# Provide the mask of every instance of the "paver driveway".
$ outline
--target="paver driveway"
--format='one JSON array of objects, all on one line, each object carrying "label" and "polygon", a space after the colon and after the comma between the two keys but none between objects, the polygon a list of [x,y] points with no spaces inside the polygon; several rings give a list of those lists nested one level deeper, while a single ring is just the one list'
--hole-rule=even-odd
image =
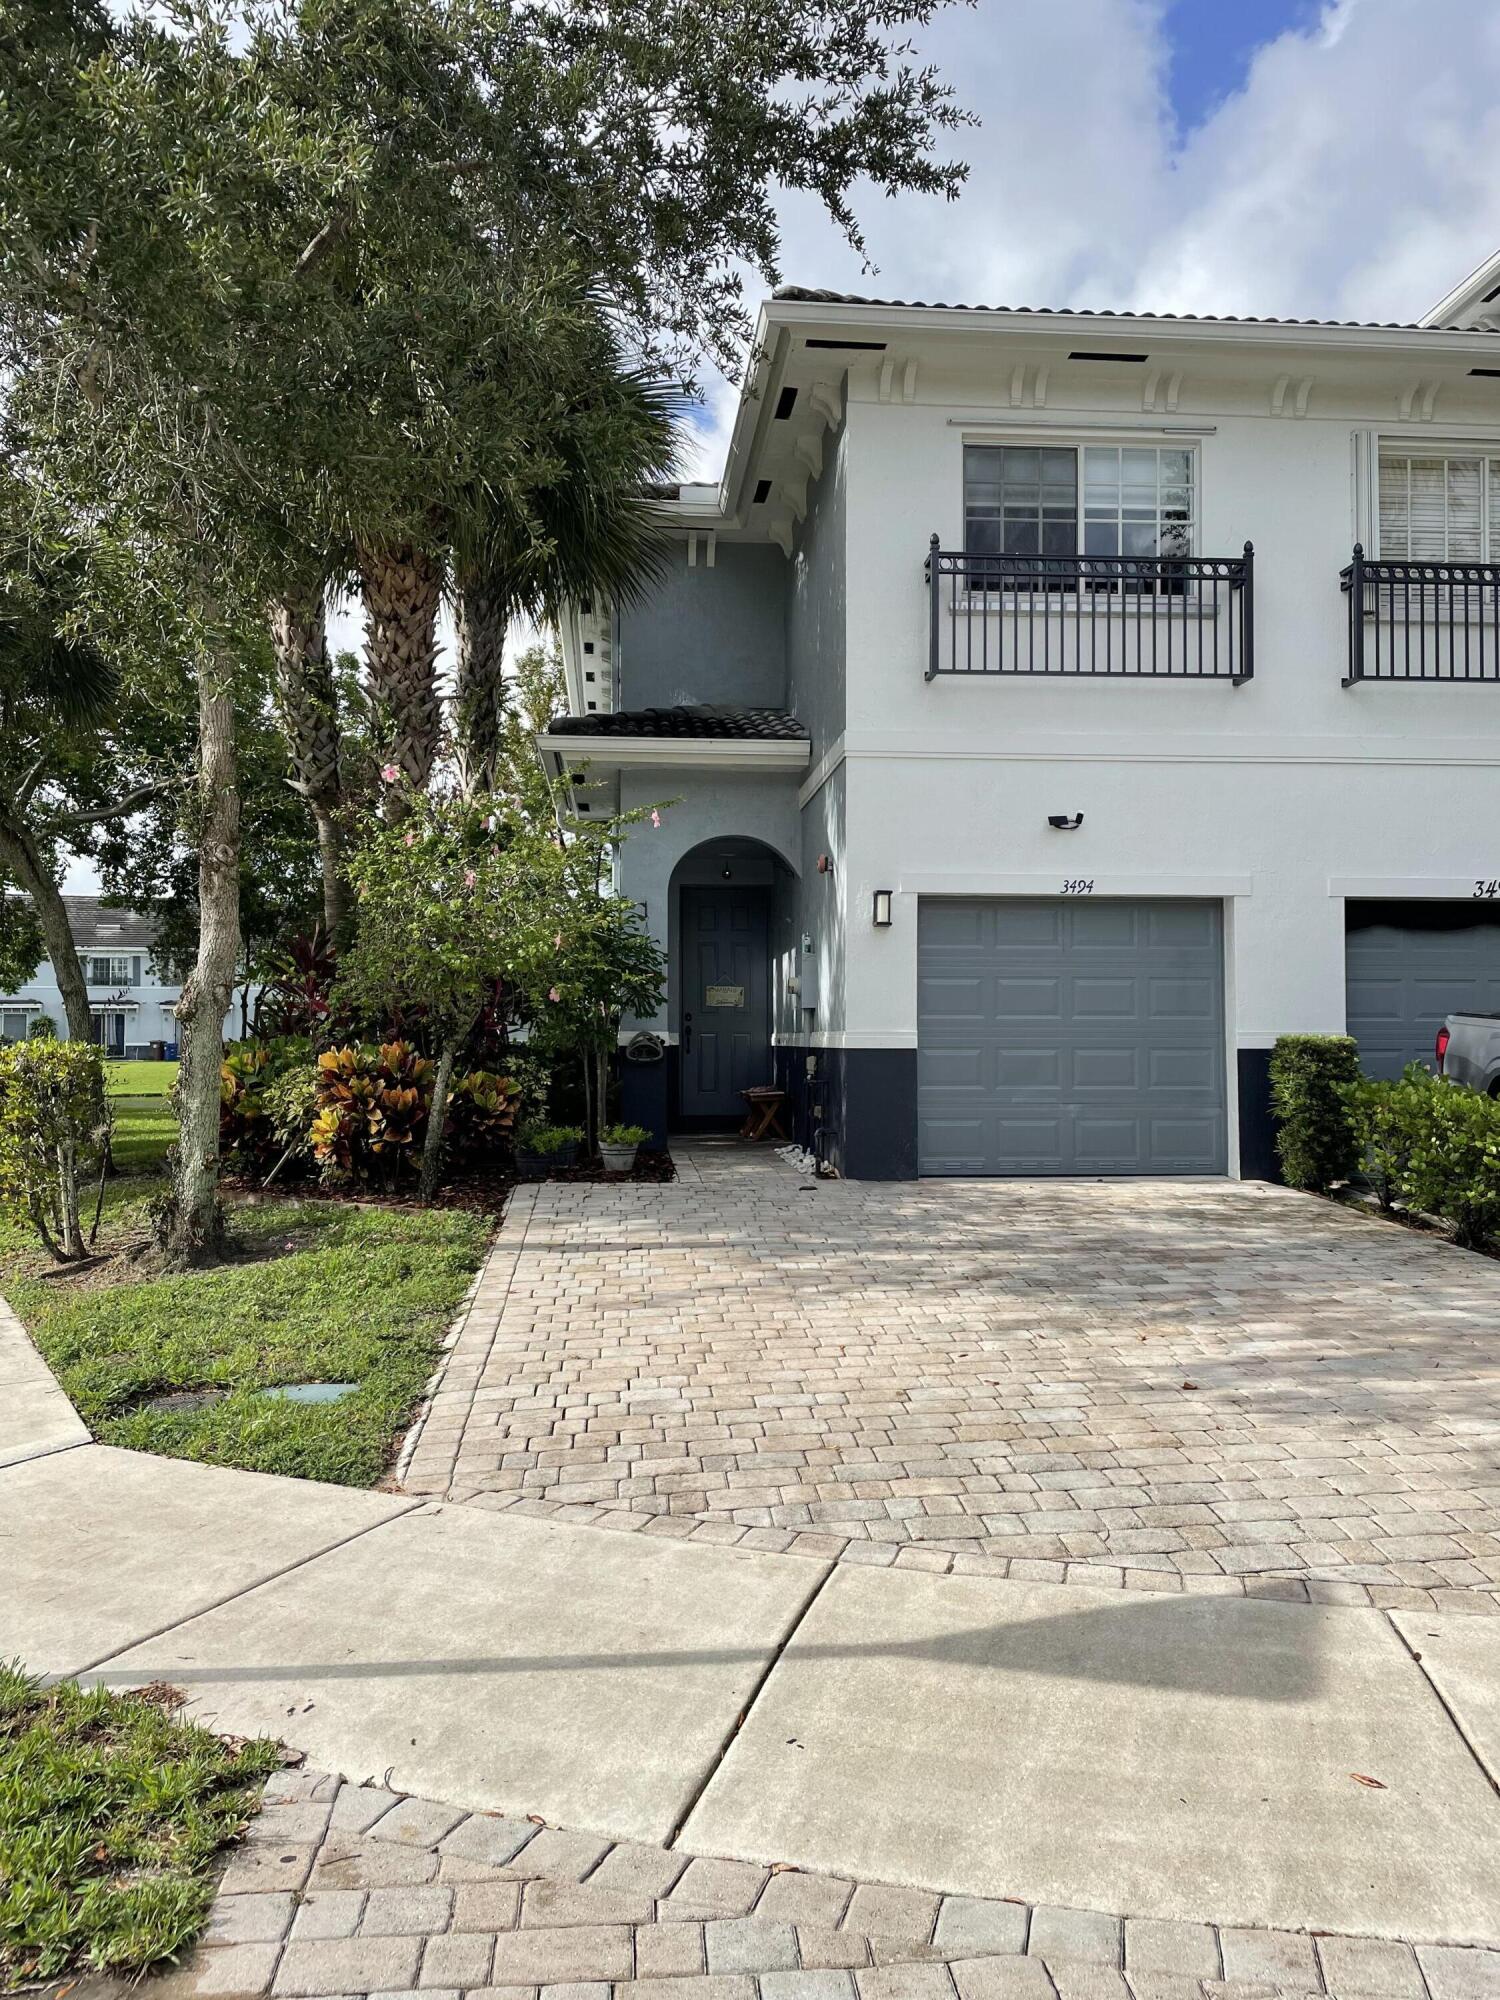
[{"label": "paver driveway", "polygon": [[881,1564],[1422,1608],[1500,1610],[1500,1263],[1281,1189],[1223,1182],[823,1183],[814,1188],[770,1154],[687,1147],[675,1185],[550,1185],[518,1194],[406,1468],[410,1490],[626,1529]]}]

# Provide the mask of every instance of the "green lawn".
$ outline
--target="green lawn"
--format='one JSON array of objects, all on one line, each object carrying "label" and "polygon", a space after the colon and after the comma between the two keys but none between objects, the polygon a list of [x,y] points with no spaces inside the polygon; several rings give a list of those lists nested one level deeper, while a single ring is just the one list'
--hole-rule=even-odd
[{"label": "green lawn", "polygon": [[[100,1440],[128,1448],[357,1486],[378,1481],[431,1373],[444,1334],[486,1249],[492,1219],[469,1211],[405,1209],[296,1197],[230,1202],[234,1258],[219,1268],[168,1277],[152,1271],[147,1252],[150,1202],[163,1190],[161,1159],[176,1127],[163,1106],[117,1106],[115,1157],[125,1171],[106,1183],[99,1249],[107,1260],[74,1277],[60,1277],[18,1224],[0,1219],[0,1285],[80,1412]],[[356,1391],[337,1403],[310,1405],[263,1397],[261,1389],[316,1382],[354,1383]],[[147,1402],[173,1392],[214,1392],[197,1408],[148,1409]]]},{"label": "green lawn", "polygon": [[175,1083],[179,1066],[177,1062],[142,1060],[107,1060],[106,1065],[107,1088],[111,1097],[165,1098]]},{"label": "green lawn", "polygon": [[161,1098],[112,1098],[113,1119],[112,1156],[119,1172],[129,1175],[158,1172],[164,1166],[166,1150],[177,1138],[177,1118]]},{"label": "green lawn", "polygon": [[278,1766],[279,1750],[269,1741],[229,1743],[177,1719],[170,1702],[80,1688],[72,1681],[46,1689],[14,1668],[0,1665],[0,1990],[88,1970],[133,1974],[177,1953],[197,1936],[214,1896],[216,1855],[240,1833],[258,1806],[260,1782]]}]

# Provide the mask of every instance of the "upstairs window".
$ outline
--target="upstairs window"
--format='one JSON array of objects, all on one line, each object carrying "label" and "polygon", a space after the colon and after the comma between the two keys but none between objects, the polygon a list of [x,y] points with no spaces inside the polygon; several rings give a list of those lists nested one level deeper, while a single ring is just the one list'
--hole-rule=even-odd
[{"label": "upstairs window", "polygon": [[1416,454],[1381,452],[1379,468],[1379,554],[1386,560],[1454,563],[1500,560],[1500,458],[1486,458],[1482,453]]},{"label": "upstairs window", "polygon": [[96,986],[132,986],[141,984],[141,961],[139,957],[127,955],[90,955],[83,960],[87,983]]},{"label": "upstairs window", "polygon": [[[1195,454],[1182,448],[1090,445],[1074,447],[970,444],[964,454],[965,554],[978,557],[1041,558],[1035,565],[975,563],[970,572],[971,588],[1182,589],[1182,579],[1155,569],[1156,560],[1192,555],[1195,538]],[[1077,557],[1103,559],[1094,571]],[[1145,559],[1139,571],[1130,568],[1129,558]]]}]

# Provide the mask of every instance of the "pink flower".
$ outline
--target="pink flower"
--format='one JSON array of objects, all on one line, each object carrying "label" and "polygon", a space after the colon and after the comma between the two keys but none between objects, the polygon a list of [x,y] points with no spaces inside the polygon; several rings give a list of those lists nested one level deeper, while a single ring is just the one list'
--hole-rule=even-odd
[{"label": "pink flower", "polygon": [[476,882],[476,875],[474,869],[465,869],[463,877],[465,887],[472,890]]},{"label": "pink flower", "polygon": [[407,831],[403,838],[403,843],[405,847],[410,848],[414,846],[415,840],[415,834],[411,831]]},{"label": "pink flower", "polygon": [[549,1001],[555,1004],[560,1002],[562,997],[559,990],[556,986],[552,986],[549,990],[548,997]]},{"label": "pink flower", "polygon": [[661,819],[659,811],[653,808],[650,816],[653,828],[659,828],[661,825]]},{"label": "pink flower", "polygon": [[563,946],[564,940],[563,935],[560,931],[554,935],[554,948],[560,950]]},{"label": "pink flower", "polygon": [[392,764],[388,764],[381,767],[380,775],[383,781],[389,784],[397,782],[400,775],[398,767]]}]

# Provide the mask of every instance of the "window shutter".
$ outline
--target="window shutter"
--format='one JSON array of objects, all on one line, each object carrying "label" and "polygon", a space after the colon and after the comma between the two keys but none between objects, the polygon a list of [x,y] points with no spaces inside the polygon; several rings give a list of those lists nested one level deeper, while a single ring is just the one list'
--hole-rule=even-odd
[{"label": "window shutter", "polygon": [[1360,544],[1368,555],[1378,555],[1382,548],[1379,536],[1379,476],[1378,435],[1372,430],[1358,430],[1352,433],[1352,485],[1351,540]]},{"label": "window shutter", "polygon": [[1389,561],[1407,560],[1410,552],[1409,526],[1410,522],[1410,462],[1407,458],[1382,456],[1379,470],[1378,554]]}]

